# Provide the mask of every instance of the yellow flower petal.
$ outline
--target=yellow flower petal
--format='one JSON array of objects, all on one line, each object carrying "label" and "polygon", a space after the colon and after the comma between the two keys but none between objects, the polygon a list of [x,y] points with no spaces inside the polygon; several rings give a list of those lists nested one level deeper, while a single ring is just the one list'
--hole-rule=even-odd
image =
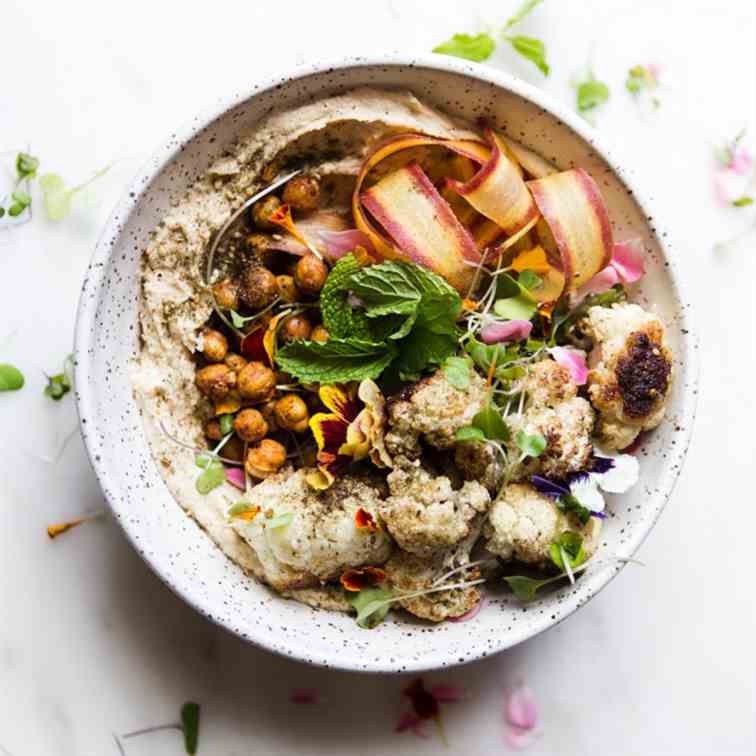
[{"label": "yellow flower petal", "polygon": [[317,413],[310,418],[309,425],[317,444],[319,450],[323,449],[325,444],[325,440],[322,427],[322,423],[326,421],[337,420],[341,419],[336,414],[330,413]]},{"label": "yellow flower petal", "polygon": [[333,475],[323,468],[319,468],[306,474],[305,479],[309,486],[317,490],[325,490],[333,483],[335,479]]},{"label": "yellow flower petal", "polygon": [[324,385],[320,387],[319,396],[324,405],[334,413],[336,414],[337,418],[344,420],[344,408],[349,400],[347,393],[340,386],[334,385]]},{"label": "yellow flower petal", "polygon": [[263,346],[271,364],[274,365],[274,357],[276,349],[276,333],[278,324],[281,319],[285,317],[289,313],[280,313],[272,318],[269,323],[264,336],[263,337]]},{"label": "yellow flower petal", "polygon": [[538,274],[547,273],[550,268],[544,249],[539,245],[517,255],[513,260],[510,267],[517,272],[521,272],[525,270],[531,270]]}]

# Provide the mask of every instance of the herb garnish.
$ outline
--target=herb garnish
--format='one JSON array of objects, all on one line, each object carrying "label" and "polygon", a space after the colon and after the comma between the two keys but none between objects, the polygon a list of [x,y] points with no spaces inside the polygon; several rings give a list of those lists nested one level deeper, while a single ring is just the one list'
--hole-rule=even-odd
[{"label": "herb garnish", "polygon": [[14,391],[19,390],[24,386],[25,380],[23,374],[15,366],[5,363],[0,363],[0,391]]},{"label": "herb garnish", "polygon": [[464,357],[452,356],[447,358],[443,365],[443,371],[446,378],[450,385],[459,390],[465,391],[469,388],[471,380],[471,373],[472,363],[470,357]]},{"label": "herb garnish", "polygon": [[[632,66],[628,71],[625,86],[628,92],[637,100],[645,92],[649,93],[657,89],[659,84],[659,70],[657,65],[639,65]],[[659,108],[661,101],[658,96],[652,96],[651,101],[654,108]]]},{"label": "herb garnish", "polygon": [[[39,165],[39,160],[35,157],[27,153],[21,152],[17,154],[15,163],[16,175],[14,188],[11,194],[12,204],[7,208],[7,212],[10,217],[18,217],[32,204],[32,198],[28,193],[20,188],[21,183],[32,179],[36,176],[36,172]],[[6,208],[0,206],[0,218],[6,214]]]},{"label": "herb garnish", "polygon": [[559,536],[558,540],[552,543],[550,547],[550,557],[557,568],[564,571],[567,569],[566,564],[572,569],[577,567],[585,561],[585,553],[584,549],[583,538],[580,534],[573,531],[565,531]]},{"label": "herb garnish", "polygon": [[[506,22],[500,32],[501,39],[508,42],[517,53],[533,63],[545,76],[549,76],[550,68],[546,59],[546,49],[544,43],[538,38],[511,34],[509,30],[518,24],[540,4],[543,0],[525,0],[518,9]],[[433,52],[457,57],[477,62],[482,62],[488,59],[493,53],[496,47],[496,40],[490,32],[482,32],[476,35],[462,34],[455,34],[449,39],[433,48]]]},{"label": "herb garnish", "polygon": [[515,437],[515,441],[522,454],[521,460],[527,457],[538,458],[546,448],[547,442],[542,433],[536,433],[532,435],[528,435],[523,430],[519,430]]},{"label": "herb garnish", "polygon": [[180,712],[180,723],[175,723],[150,727],[131,732],[118,737],[114,736],[117,745],[122,753],[124,753],[123,747],[120,741],[148,734],[165,730],[178,730],[183,734],[185,753],[193,756],[197,753],[200,722],[200,705],[190,700],[182,706]]},{"label": "herb garnish", "polygon": [[610,95],[609,87],[603,82],[597,79],[591,67],[587,67],[583,75],[573,80],[573,85],[576,90],[577,109],[587,120],[592,121],[591,115],[594,109],[608,102]]},{"label": "herb garnish", "polygon": [[74,358],[73,354],[69,354],[64,361],[63,366],[63,372],[56,375],[46,375],[48,383],[44,390],[44,395],[56,401],[58,401],[70,391],[73,385],[73,364]]},{"label": "herb garnish", "polygon": [[72,201],[75,196],[107,172],[112,166],[108,165],[94,174],[90,179],[75,187],[67,188],[64,179],[59,175],[52,172],[39,177],[39,184],[42,191],[42,198],[49,219],[56,221],[64,219],[71,212]]},{"label": "herb garnish", "polygon": [[346,599],[357,612],[356,623],[364,629],[372,629],[385,618],[395,597],[389,589],[378,586],[370,586],[355,592],[345,592]]}]

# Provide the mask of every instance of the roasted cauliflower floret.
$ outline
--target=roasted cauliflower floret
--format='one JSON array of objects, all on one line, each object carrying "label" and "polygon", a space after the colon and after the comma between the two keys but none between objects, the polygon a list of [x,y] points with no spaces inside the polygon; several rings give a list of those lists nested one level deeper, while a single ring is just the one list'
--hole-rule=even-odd
[{"label": "roasted cauliflower floret", "polygon": [[419,436],[430,445],[440,449],[453,448],[455,434],[462,427],[470,425],[475,415],[483,409],[488,401],[489,393],[485,380],[476,373],[471,372],[470,386],[464,390],[457,389],[450,384],[443,371],[439,370],[431,376],[423,379],[406,389],[388,404],[389,428],[386,438],[386,447],[391,455],[399,454],[412,457],[420,456]]},{"label": "roasted cauliflower floret", "polygon": [[527,484],[514,483],[507,486],[501,496],[491,507],[488,520],[483,529],[486,549],[505,561],[514,560],[540,567],[550,564],[550,546],[564,531],[573,531],[582,534],[586,558],[592,556],[598,545],[601,522],[598,518],[591,517],[586,525],[582,525],[575,515],[563,513],[552,499],[544,496]]},{"label": "roasted cauliflower floret", "polygon": [[[431,588],[436,580],[447,572],[444,559],[440,556],[429,559],[398,550],[384,566],[389,584],[395,593],[413,593]],[[418,617],[436,622],[462,615],[477,605],[481,599],[478,585],[464,588],[439,591],[406,599],[400,599],[397,603],[407,611]],[[449,584],[474,580],[480,577],[480,573],[475,567],[460,573],[457,573],[448,579]]]},{"label": "roasted cauliflower floret", "polygon": [[496,492],[501,484],[505,470],[502,458],[492,446],[481,441],[466,441],[457,443],[455,450],[454,461],[465,480],[478,481],[492,494]]},{"label": "roasted cauliflower floret", "polygon": [[468,481],[458,490],[454,490],[449,479],[444,476],[435,477],[421,467],[420,463],[398,458],[400,465],[388,475],[387,480],[391,494],[379,507],[379,512],[391,535],[402,549],[418,556],[427,557],[454,546],[470,534],[476,515],[486,511],[490,503],[490,495],[479,482]]},{"label": "roasted cauliflower floret", "polygon": [[594,411],[586,400],[576,395],[577,388],[568,371],[552,360],[544,360],[533,365],[523,383],[523,389],[527,396],[526,410],[520,415],[512,415],[508,419],[512,432],[512,439],[509,445],[512,457],[516,459],[519,452],[515,442],[517,432],[522,431],[529,435],[541,434],[547,442],[545,450],[536,458],[527,458],[512,469],[511,480],[521,480],[533,474],[537,474],[556,479],[561,479],[572,473],[586,468],[593,450],[591,436],[594,425]]},{"label": "roasted cauliflower floret", "polygon": [[[324,492],[314,491],[305,481],[306,470],[271,476],[253,488],[248,497],[249,503],[262,509],[254,519],[232,518],[231,523],[238,534],[254,549],[263,565],[265,581],[279,590],[309,587],[339,576],[346,569],[368,564],[375,565],[385,562],[391,552],[391,543],[384,530],[357,529],[355,515],[360,507],[377,519],[381,493],[379,488],[353,476],[346,475]],[[266,520],[288,513],[294,515],[290,523],[280,527],[266,528]]]},{"label": "roasted cauliflower floret", "polygon": [[611,450],[622,449],[631,444],[641,431],[655,428],[663,418],[672,383],[672,355],[666,344],[664,327],[659,318],[645,311],[636,304],[615,304],[611,308],[592,307],[580,326],[593,343],[593,348],[589,356],[588,394],[599,415],[595,433],[604,447]]}]

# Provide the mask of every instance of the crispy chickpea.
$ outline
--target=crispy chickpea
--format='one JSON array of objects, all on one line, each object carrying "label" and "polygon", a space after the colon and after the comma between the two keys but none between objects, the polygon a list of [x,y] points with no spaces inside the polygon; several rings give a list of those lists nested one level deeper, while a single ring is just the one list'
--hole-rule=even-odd
[{"label": "crispy chickpea", "polygon": [[313,254],[309,253],[301,258],[296,266],[294,278],[296,285],[302,293],[308,296],[313,296],[319,293],[323,286],[328,274],[328,269],[324,262]]},{"label": "crispy chickpea", "polygon": [[284,202],[290,205],[293,210],[304,211],[304,212],[316,210],[318,208],[320,200],[320,184],[318,180],[311,176],[301,175],[294,178],[287,183],[284,189],[282,197]]},{"label": "crispy chickpea", "polygon": [[248,364],[248,360],[240,355],[229,351],[224,358],[224,363],[237,374]]},{"label": "crispy chickpea", "polygon": [[228,440],[219,453],[219,455],[229,460],[236,462],[244,462],[244,442],[235,435]]},{"label": "crispy chickpea", "polygon": [[205,426],[205,436],[212,441],[219,441],[223,438],[223,434],[221,430],[219,421],[216,419],[210,419]]},{"label": "crispy chickpea", "polygon": [[328,341],[330,335],[327,329],[321,324],[319,324],[313,328],[310,337],[312,341],[320,342],[322,343]]},{"label": "crispy chickpea", "polygon": [[242,409],[236,416],[234,423],[234,429],[238,436],[244,441],[250,443],[255,443],[263,439],[268,432],[268,425],[262,414],[256,409]]},{"label": "crispy chickpea", "polygon": [[230,279],[225,279],[213,285],[212,289],[216,302],[221,309],[232,309],[237,310],[239,306],[238,287],[238,283]]},{"label": "crispy chickpea", "polygon": [[303,315],[292,315],[284,320],[278,333],[281,340],[285,343],[289,343],[296,340],[308,340],[311,334],[312,328],[310,321]]},{"label": "crispy chickpea", "polygon": [[198,370],[195,377],[195,381],[198,388],[201,393],[213,401],[222,401],[236,385],[238,380],[235,372],[223,364],[212,364]]},{"label": "crispy chickpea", "polygon": [[280,427],[299,433],[306,431],[308,427],[309,419],[309,412],[304,400],[295,394],[289,394],[276,400],[275,409],[275,417],[277,422]]},{"label": "crispy chickpea", "polygon": [[270,195],[254,204],[252,208],[252,219],[256,227],[263,230],[273,231],[279,228],[276,224],[270,222],[270,217],[281,205],[280,199],[274,195]]},{"label": "crispy chickpea", "polygon": [[276,280],[278,295],[283,302],[292,303],[297,302],[302,298],[292,276],[283,274],[276,276]]},{"label": "crispy chickpea", "polygon": [[265,267],[269,267],[273,260],[276,254],[276,250],[270,248],[270,239],[263,234],[255,233],[246,237],[245,243],[248,249],[254,253],[258,259]]},{"label": "crispy chickpea", "polygon": [[241,278],[239,290],[239,295],[243,304],[252,310],[261,310],[270,304],[277,294],[276,278],[268,269],[260,266],[251,266],[244,271]]},{"label": "crispy chickpea", "polygon": [[223,333],[213,329],[205,329],[202,333],[202,350],[203,354],[208,361],[214,363],[219,363],[223,361],[228,350],[228,342]]},{"label": "crispy chickpea", "polygon": [[275,415],[275,410],[276,400],[272,399],[259,406],[259,410],[267,423],[269,432],[274,432],[278,430],[278,427]]},{"label": "crispy chickpea", "polygon": [[274,371],[260,362],[251,362],[244,367],[240,372],[238,376],[238,387],[242,397],[249,400],[262,402],[270,398],[275,391],[276,379]]},{"label": "crispy chickpea", "polygon": [[286,449],[281,443],[267,438],[248,450],[245,465],[246,470],[250,476],[259,479],[263,479],[278,472],[284,464],[286,460]]}]

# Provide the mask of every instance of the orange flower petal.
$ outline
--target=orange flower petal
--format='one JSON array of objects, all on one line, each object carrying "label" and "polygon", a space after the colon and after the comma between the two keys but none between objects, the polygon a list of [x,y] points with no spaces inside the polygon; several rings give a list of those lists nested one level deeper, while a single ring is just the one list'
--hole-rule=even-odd
[{"label": "orange flower petal", "polygon": [[371,513],[360,507],[355,514],[355,524],[357,528],[367,530],[371,532],[375,532],[381,529],[379,525]]},{"label": "orange flower petal", "polygon": [[85,522],[91,518],[81,518],[62,523],[54,524],[47,527],[47,534],[51,540],[73,528],[76,527]]},{"label": "orange flower petal", "polygon": [[369,566],[361,569],[351,569],[344,572],[341,576],[340,581],[345,590],[352,592],[357,592],[365,588],[374,586],[385,581],[386,577],[386,573],[381,569],[376,567]]},{"label": "orange flower petal", "polygon": [[542,246],[538,245],[517,255],[513,260],[510,267],[519,273],[525,270],[531,270],[538,274],[547,273],[551,267],[549,263],[545,252]]},{"label": "orange flower petal", "polygon": [[262,340],[262,344],[271,366],[273,365],[276,348],[276,334],[278,325],[280,320],[288,315],[288,313],[280,313],[272,318],[268,325]]}]

